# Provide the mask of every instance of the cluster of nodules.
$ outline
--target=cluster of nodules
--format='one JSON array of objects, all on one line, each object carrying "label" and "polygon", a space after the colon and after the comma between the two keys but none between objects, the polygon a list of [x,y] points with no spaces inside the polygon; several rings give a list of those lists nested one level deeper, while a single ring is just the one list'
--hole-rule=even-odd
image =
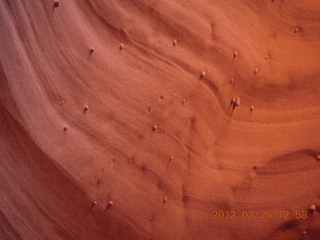
[{"label": "cluster of nodules", "polygon": [[[232,98],[231,103],[232,107],[235,108],[240,106],[240,99],[241,98],[237,97],[236,98]],[[317,206],[316,205],[312,205],[309,207],[309,211],[313,212],[313,211],[317,210]],[[56,8],[60,6],[60,1],[56,0],[54,0],[54,2],[53,7]],[[106,206],[106,210],[112,207],[114,203],[112,202],[114,201],[109,201]],[[200,79],[201,79],[205,78],[206,74],[206,72],[201,70],[200,75]],[[89,109],[88,105],[83,106],[83,113],[86,113]],[[89,53],[92,54],[96,51],[94,47],[90,47],[89,49]],[[239,54],[236,50],[233,54],[233,59],[237,58]],[[163,199],[163,204],[165,204],[168,202],[168,198],[166,195]],[[172,42],[173,46],[177,46],[178,42],[175,38]],[[158,126],[157,125],[153,125],[152,130],[153,128],[153,132],[158,130]],[[300,31],[300,27],[296,27],[294,31],[294,33],[298,33]],[[125,44],[121,43],[119,45],[119,49],[122,50],[124,49],[124,45]],[[92,206],[93,207],[97,206],[98,205],[98,201],[93,201]],[[254,70],[254,74],[256,74],[259,72],[259,68],[257,66]],[[65,133],[68,129],[68,126],[64,126],[63,130]],[[266,54],[264,57],[266,61],[267,60],[269,59],[269,55]],[[320,154],[316,156],[316,160],[320,161]],[[254,106],[250,106],[250,111],[253,112],[254,110]],[[234,84],[234,80],[233,77],[230,81],[230,84]],[[172,155],[168,160],[173,161],[174,157]],[[308,233],[305,230],[301,232],[304,235]],[[130,159],[130,163],[132,164],[134,159]],[[182,102],[183,105],[186,101],[184,98]],[[255,167],[254,165],[253,169],[257,169],[256,165]],[[154,220],[152,219],[154,218],[150,217],[150,221]]]},{"label": "cluster of nodules", "polygon": [[[106,210],[107,209],[111,208],[114,204],[113,201],[109,201],[106,206]],[[96,201],[93,201],[92,206],[93,207],[97,206],[98,205],[98,201],[94,200]]]},{"label": "cluster of nodules", "polygon": [[[87,105],[84,106],[82,111],[84,112],[82,113],[86,113],[89,109],[89,106]],[[68,126],[66,126],[68,125],[64,126],[63,130],[65,133],[68,129]],[[63,100],[61,104],[65,103],[64,102],[64,100]]]},{"label": "cluster of nodules", "polygon": [[[89,49],[90,54],[93,54],[95,52],[95,48],[92,47],[90,48]],[[122,50],[124,49],[124,44],[122,43],[119,44],[119,49]]]},{"label": "cluster of nodules", "polygon": [[[318,207],[314,204],[312,204],[309,208],[309,212],[311,212],[311,213],[317,210],[319,211],[320,210],[319,207]],[[301,233],[304,235],[308,234],[307,233],[306,229],[305,231],[304,229]],[[320,154],[319,157],[320,159]]]},{"label": "cluster of nodules", "polygon": [[[231,101],[230,105],[234,108],[239,107],[240,105],[240,98],[238,97],[234,97],[236,98],[232,98]],[[205,78],[206,74],[206,72],[205,71],[201,71],[200,74],[200,80]],[[238,51],[235,51],[233,54],[233,58],[237,58],[239,54]],[[254,74],[257,74],[259,72],[259,68],[257,66],[254,70]],[[250,107],[250,111],[253,112],[255,107],[253,105]],[[234,84],[234,78],[231,78],[230,80],[230,84]],[[269,58],[269,54],[268,56],[267,53],[264,57],[267,61]]]},{"label": "cluster of nodules", "polygon": [[[109,201],[106,206],[106,209],[110,209],[114,204],[113,201]],[[166,204],[168,202],[168,198],[166,195],[163,199],[163,204]],[[98,201],[96,200],[92,202],[92,207],[94,207],[98,205]]]},{"label": "cluster of nodules", "polygon": [[[234,59],[238,57],[239,54],[238,51],[235,51],[233,55],[233,57]],[[259,72],[259,68],[257,66],[254,70],[254,74],[257,74]],[[267,54],[264,56],[265,60],[268,60],[269,59],[269,55]]]}]

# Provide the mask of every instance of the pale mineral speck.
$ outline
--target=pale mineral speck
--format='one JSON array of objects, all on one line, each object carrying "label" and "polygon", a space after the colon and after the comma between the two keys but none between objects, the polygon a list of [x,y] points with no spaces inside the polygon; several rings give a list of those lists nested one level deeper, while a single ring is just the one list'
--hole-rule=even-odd
[{"label": "pale mineral speck", "polygon": [[107,209],[108,208],[112,207],[114,203],[112,202],[114,201],[109,201],[107,205]]},{"label": "pale mineral speck", "polygon": [[240,99],[238,96],[235,100],[234,105],[235,107],[240,106]]},{"label": "pale mineral speck", "polygon": [[309,208],[311,211],[315,211],[317,209],[316,205],[312,204]]},{"label": "pale mineral speck", "polygon": [[238,55],[238,51],[235,51],[233,55],[233,56],[235,59]]},{"label": "pale mineral speck", "polygon": [[173,40],[173,46],[176,46],[177,44],[177,40],[175,40],[177,39]]},{"label": "pale mineral speck", "polygon": [[164,205],[166,202],[167,204],[168,198],[166,195],[163,200]]}]

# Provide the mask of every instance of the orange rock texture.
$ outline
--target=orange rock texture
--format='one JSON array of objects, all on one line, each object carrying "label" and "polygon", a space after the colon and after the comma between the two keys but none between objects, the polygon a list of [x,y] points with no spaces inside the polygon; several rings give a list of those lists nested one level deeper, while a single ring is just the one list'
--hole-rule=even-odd
[{"label": "orange rock texture", "polygon": [[77,0],[0,0],[0,57],[0,239],[11,240],[59,239],[70,240],[278,240],[320,239],[320,49],[320,2],[316,0]]}]

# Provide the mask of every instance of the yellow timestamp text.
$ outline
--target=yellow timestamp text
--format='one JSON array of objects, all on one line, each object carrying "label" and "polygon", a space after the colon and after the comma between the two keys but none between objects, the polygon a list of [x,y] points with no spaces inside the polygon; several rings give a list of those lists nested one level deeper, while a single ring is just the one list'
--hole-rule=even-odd
[{"label": "yellow timestamp text", "polygon": [[296,218],[294,219],[299,219],[303,220],[308,218],[308,211],[303,210],[297,211],[292,211],[282,210],[278,211],[264,210],[256,210],[254,211],[250,210],[234,211],[236,210],[226,211],[219,210],[215,210],[211,213],[213,213],[212,218],[216,220],[217,219],[232,219],[230,220],[237,219],[245,219],[249,220],[256,219],[266,220],[274,218],[278,218],[286,220]]}]

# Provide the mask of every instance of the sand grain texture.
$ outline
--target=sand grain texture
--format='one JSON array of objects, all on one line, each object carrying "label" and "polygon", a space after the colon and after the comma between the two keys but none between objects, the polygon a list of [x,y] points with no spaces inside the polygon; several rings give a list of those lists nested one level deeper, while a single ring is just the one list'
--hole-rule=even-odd
[{"label": "sand grain texture", "polygon": [[[320,239],[319,208],[309,213],[307,220],[297,220],[292,216],[286,220],[274,216],[270,220],[212,219],[212,211],[251,211],[269,210],[273,212],[307,210],[312,205],[320,206],[320,161],[316,159],[320,152],[320,2],[316,0],[229,0],[206,1],[154,0],[61,0],[58,4],[50,0],[0,0],[0,57],[0,239],[44,239],[177,240],[198,239],[241,240]],[[238,99],[237,105],[231,99]]]}]

